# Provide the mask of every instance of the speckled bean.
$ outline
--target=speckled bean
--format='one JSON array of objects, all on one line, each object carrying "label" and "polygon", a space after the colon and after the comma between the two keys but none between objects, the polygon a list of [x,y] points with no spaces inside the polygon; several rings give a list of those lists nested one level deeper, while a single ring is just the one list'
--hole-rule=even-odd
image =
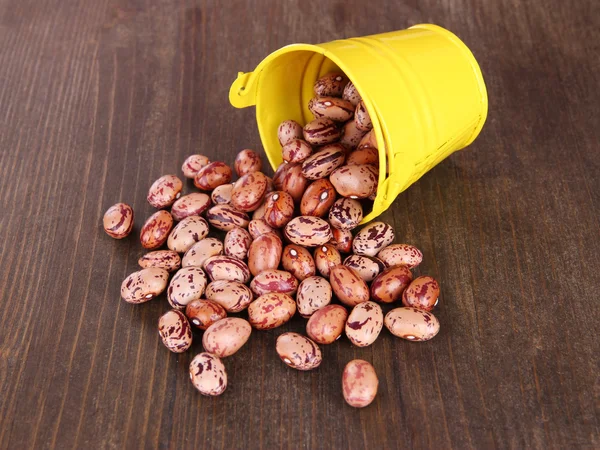
[{"label": "speckled bean", "polygon": [[403,291],[402,300],[403,305],[427,311],[431,311],[437,304],[439,299],[440,289],[438,282],[433,278],[429,276],[420,276],[412,281],[408,287]]},{"label": "speckled bean", "polygon": [[159,268],[146,268],[131,274],[125,278],[121,285],[121,296],[126,302],[136,304],[146,302],[159,295],[164,291],[167,285],[169,274],[166,270]]},{"label": "speckled bean", "polygon": [[304,317],[311,317],[315,312],[331,303],[332,295],[332,290],[328,281],[324,278],[316,276],[312,276],[303,280],[298,287],[296,297],[297,309],[300,315]]},{"label": "speckled bean", "polygon": [[378,258],[362,255],[350,255],[344,260],[343,264],[354,269],[365,282],[369,283],[374,279],[385,269],[385,265]]},{"label": "speckled bean", "polygon": [[167,245],[170,249],[179,253],[184,253],[197,242],[205,238],[208,234],[209,230],[209,226],[205,219],[199,216],[189,216],[180,221],[169,236],[167,241]]},{"label": "speckled bean", "polygon": [[286,144],[282,149],[282,154],[283,160],[287,163],[299,163],[303,161],[312,154],[313,149],[311,145],[302,139],[293,139]]},{"label": "speckled bean", "polygon": [[369,300],[369,288],[364,281],[355,270],[347,266],[340,264],[332,268],[331,267],[329,280],[333,291],[339,300],[347,306],[354,306],[358,304]]},{"label": "speckled bean", "polygon": [[104,215],[103,220],[103,228],[106,233],[113,238],[118,239],[122,239],[129,235],[133,227],[134,221],[134,212],[130,205],[123,203],[117,203],[109,208]]},{"label": "speckled bean", "polygon": [[366,106],[362,100],[356,107],[354,115],[354,120],[356,127],[358,130],[366,132],[372,129],[373,125],[368,111],[367,112]]},{"label": "speckled bean", "polygon": [[308,247],[315,247],[327,243],[332,237],[331,227],[326,221],[318,217],[306,216],[300,216],[291,220],[286,226],[284,231],[285,235],[292,243]]},{"label": "speckled bean", "polygon": [[213,256],[220,255],[223,253],[223,244],[216,238],[208,237],[194,244],[184,255],[182,259],[182,267],[195,266],[202,267],[206,259]]},{"label": "speckled bean", "polygon": [[233,189],[233,183],[229,183],[218,186],[212,191],[211,196],[212,203],[216,205],[221,204],[231,204],[231,197]]},{"label": "speckled bean", "polygon": [[183,310],[192,300],[201,299],[207,285],[207,277],[203,270],[199,267],[186,267],[179,270],[172,278],[167,291],[167,296],[169,303],[173,308]]},{"label": "speckled bean", "polygon": [[357,147],[366,132],[358,128],[356,122],[352,120],[345,123],[341,130],[340,143],[350,150],[357,148]]},{"label": "speckled bean", "polygon": [[164,210],[160,210],[149,217],[142,227],[140,234],[140,241],[142,246],[147,249],[156,249],[163,245],[168,238],[174,223],[171,214]]},{"label": "speckled bean", "polygon": [[189,303],[186,307],[185,314],[191,323],[198,328],[205,331],[210,325],[228,316],[227,315],[226,310],[216,302],[205,299],[197,299]]},{"label": "speckled bean", "polygon": [[188,350],[192,343],[192,332],[188,320],[184,314],[177,310],[170,310],[163,314],[159,319],[158,324],[159,334],[163,343],[167,349],[174,353],[182,353]]},{"label": "speckled bean", "polygon": [[290,273],[296,278],[301,281],[309,277],[314,276],[316,272],[316,268],[314,260],[309,250],[304,247],[294,244],[290,244],[285,247],[282,254],[281,261],[283,268]]},{"label": "speckled bean", "polygon": [[254,219],[249,222],[248,226],[248,230],[252,238],[256,239],[263,234],[272,233],[279,235],[279,230],[268,225],[264,219]]},{"label": "speckled bean", "polygon": [[161,268],[171,272],[178,270],[181,266],[181,258],[177,252],[169,250],[160,250],[156,251],[150,252],[138,258],[138,265],[143,268],[148,268],[152,267]]},{"label": "speckled bean", "polygon": [[238,153],[235,159],[234,164],[234,169],[239,178],[247,174],[255,172],[260,172],[262,169],[262,160],[259,154],[253,150],[249,149],[244,149]]},{"label": "speckled bean", "polygon": [[323,277],[328,278],[330,275],[330,269],[337,265],[342,264],[342,260],[341,256],[339,252],[333,245],[329,244],[324,244],[315,248],[314,256],[315,264],[318,271]]},{"label": "speckled bean", "polygon": [[175,220],[180,221],[190,216],[203,214],[211,205],[211,199],[207,194],[201,193],[191,193],[181,197],[175,202],[171,208],[171,214]]},{"label": "speckled bean", "polygon": [[392,227],[388,224],[381,222],[372,222],[360,230],[353,240],[353,253],[360,255],[375,256],[382,249],[386,247],[393,242],[395,235]]},{"label": "speckled bean", "polygon": [[277,269],[281,259],[283,245],[281,239],[274,233],[267,233],[256,238],[249,247],[248,256],[248,266],[252,275],[257,276],[262,272],[268,270]]},{"label": "speckled bean", "polygon": [[339,198],[332,206],[329,211],[329,223],[335,228],[343,230],[351,230],[357,227],[363,219],[363,210],[361,204],[356,200],[348,198]]},{"label": "speckled bean", "polygon": [[297,291],[298,285],[297,279],[290,272],[279,270],[264,270],[253,278],[249,286],[255,295],[260,296],[269,293],[281,293],[290,295]]},{"label": "speckled bean", "polygon": [[206,352],[196,355],[190,364],[189,369],[190,378],[193,385],[202,395],[211,396],[217,396],[222,394],[227,388],[227,374],[224,366],[222,362],[217,356]]},{"label": "speckled bean", "polygon": [[368,198],[376,189],[378,184],[378,173],[377,168],[371,165],[346,165],[337,169],[331,173],[330,180],[340,196],[356,199]]},{"label": "speckled bean", "polygon": [[263,218],[267,224],[275,228],[282,228],[291,220],[294,214],[294,201],[291,195],[283,191],[275,191],[267,195],[265,201],[265,212]]},{"label": "speckled bean", "polygon": [[315,83],[313,89],[316,96],[326,96],[341,97],[348,82],[348,78],[343,73],[337,72],[332,72],[320,77]]},{"label": "speckled bean", "polygon": [[313,114],[315,118],[321,118],[323,117],[338,122],[345,122],[353,117],[355,108],[350,102],[337,97],[314,97],[309,101],[308,106],[309,109]]},{"label": "speckled bean", "polygon": [[386,303],[391,303],[401,299],[402,294],[411,282],[413,278],[412,274],[408,268],[404,266],[395,266],[386,269],[377,276],[373,281],[371,285],[371,298],[375,301]]},{"label": "speckled bean", "polygon": [[391,244],[380,251],[377,255],[380,260],[387,266],[404,265],[411,269],[416,267],[423,261],[423,253],[417,248],[408,244]]},{"label": "speckled bean", "polygon": [[278,327],[289,321],[296,311],[296,304],[290,296],[283,293],[267,293],[259,297],[248,306],[248,315],[250,324],[255,328],[259,330],[266,330]]},{"label": "speckled bean", "polygon": [[252,242],[252,238],[248,231],[242,228],[236,227],[229,231],[228,231],[225,237],[223,246],[225,255],[233,257],[242,260],[246,260],[250,246]]},{"label": "speckled bean", "polygon": [[332,239],[328,242],[331,244],[339,251],[343,253],[350,253],[352,249],[353,236],[351,231],[345,230],[340,230],[334,227],[331,227],[332,235]]},{"label": "speckled bean", "polygon": [[312,314],[309,319],[306,326],[307,335],[314,341],[319,344],[331,344],[341,337],[343,332],[348,315],[347,311],[342,305],[333,304],[322,307]]},{"label": "speckled bean", "polygon": [[248,267],[245,262],[238,259],[222,255],[218,255],[206,259],[203,266],[212,281],[219,280],[237,281],[246,284],[250,279],[250,272]]},{"label": "speckled bean", "polygon": [[359,104],[362,99],[356,88],[352,82],[349,82],[345,87],[342,96],[343,99],[348,101],[354,105],[355,106]]},{"label": "speckled bean", "polygon": [[303,133],[302,126],[293,120],[286,120],[279,125],[278,130],[278,136],[279,142],[282,147],[294,139],[303,138]]},{"label": "speckled bean", "polygon": [[326,118],[317,118],[306,125],[303,130],[304,140],[313,145],[323,145],[330,144],[340,139],[342,132],[341,130],[335,122]]},{"label": "speckled bean", "polygon": [[220,204],[214,206],[207,211],[206,217],[210,225],[219,230],[228,231],[236,227],[246,228],[249,222],[249,217],[245,212],[239,211],[232,206],[227,204]]},{"label": "speckled bean", "polygon": [[302,165],[299,163],[282,163],[278,168],[273,178],[274,185],[277,190],[286,192],[291,195],[295,202],[299,202],[309,182],[302,174]]},{"label": "speckled bean", "polygon": [[210,300],[215,302],[222,306],[228,313],[236,313],[242,311],[251,303],[254,298],[253,294],[249,287],[239,282],[224,280],[217,280],[208,284],[205,291],[205,297]]},{"label": "speckled bean", "polygon": [[334,203],[336,198],[336,192],[329,180],[324,178],[316,181],[309,185],[302,197],[300,204],[300,211],[302,215],[321,217],[326,214]]},{"label": "speckled bean", "polygon": [[374,343],[382,330],[384,317],[381,307],[376,303],[369,301],[355,306],[350,313],[346,322],[345,328],[345,332],[350,341],[355,345],[359,347],[365,347]]},{"label": "speckled bean", "polygon": [[379,382],[374,368],[371,364],[363,360],[356,359],[349,362],[345,367],[342,376],[342,387],[344,399],[348,405],[357,408],[362,408],[367,406],[373,402],[377,394]]},{"label": "speckled bean", "polygon": [[343,164],[345,159],[345,150],[343,146],[339,144],[331,144],[324,146],[318,151],[306,159],[302,164],[302,173],[304,177],[311,180],[315,180],[327,177],[337,168]]},{"label": "speckled bean", "polygon": [[207,156],[199,154],[193,154],[188,157],[184,162],[181,169],[185,178],[193,179],[199,170],[210,162]]},{"label": "speckled bean", "polygon": [[164,175],[154,182],[148,191],[147,200],[153,207],[160,209],[171,205],[174,201],[180,197],[183,186],[182,181],[175,175]]},{"label": "speckled bean", "polygon": [[377,167],[379,166],[379,153],[377,149],[372,147],[364,147],[355,150],[349,153],[346,160],[346,165],[361,165],[368,164]]},{"label": "speckled bean", "polygon": [[408,307],[402,307],[393,309],[386,314],[384,321],[386,328],[394,335],[401,338],[412,341],[426,341],[431,339],[438,334],[440,327],[438,319],[430,312]]},{"label": "speckled bean", "polygon": [[363,136],[356,149],[360,149],[368,147],[378,149],[378,146],[375,133],[373,130],[371,130]]},{"label": "speckled bean", "polygon": [[201,190],[212,190],[219,186],[230,182],[232,177],[232,170],[225,162],[215,161],[204,166],[199,170],[194,179],[194,185]]},{"label": "speckled bean", "polygon": [[283,362],[288,366],[295,369],[305,371],[317,368],[322,363],[322,354],[320,349],[317,344],[310,339],[297,333],[288,332],[282,334],[277,338],[276,345],[276,351]]},{"label": "speckled bean", "polygon": [[231,195],[231,203],[238,211],[249,212],[256,210],[262,203],[267,190],[267,177],[261,172],[256,171],[244,175],[234,183]]},{"label": "speckled bean", "polygon": [[237,352],[249,339],[251,332],[251,327],[248,321],[240,318],[232,317],[227,317],[216,322],[210,326],[204,333],[202,341],[203,346],[206,351],[222,358],[230,356]]}]

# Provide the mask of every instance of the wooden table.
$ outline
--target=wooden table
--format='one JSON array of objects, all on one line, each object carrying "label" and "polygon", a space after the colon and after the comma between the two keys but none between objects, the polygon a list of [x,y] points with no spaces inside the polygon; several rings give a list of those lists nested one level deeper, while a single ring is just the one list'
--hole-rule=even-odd
[{"label": "wooden table", "polygon": [[[600,447],[599,321],[600,251],[600,60],[600,10],[598,2],[527,1],[325,1],[283,2],[127,0],[0,0],[0,262],[0,448],[204,448],[208,449],[521,448],[556,449]],[[302,319],[271,332],[256,332],[241,352],[226,360],[231,385],[221,398],[202,398],[190,384],[186,367],[202,345],[197,338],[191,352],[178,356],[165,350],[157,334],[156,320],[169,306],[163,298],[136,307],[119,300],[120,282],[133,270],[142,251],[136,233],[121,242],[103,234],[100,217],[108,206],[123,200],[135,207],[137,228],[153,209],[144,201],[148,187],[160,174],[177,173],[185,156],[197,152],[230,162],[241,147],[261,148],[252,109],[235,110],[228,104],[228,89],[237,72],[251,70],[266,54],[290,42],[319,42],[400,29],[421,22],[437,23],[457,33],[473,50],[485,74],[490,100],[490,115],[482,134],[469,149],[451,156],[401,195],[381,219],[394,223],[398,241],[414,243],[426,254],[418,273],[438,278],[444,291],[435,313],[442,324],[441,333],[429,343],[409,343],[384,332],[372,348],[354,349],[347,340],[323,348],[324,362],[318,370],[305,374],[284,367],[273,350],[275,339],[283,330],[303,330]],[[341,368],[353,357],[372,361],[380,377],[379,395],[372,406],[358,411],[344,404],[340,383]]]}]

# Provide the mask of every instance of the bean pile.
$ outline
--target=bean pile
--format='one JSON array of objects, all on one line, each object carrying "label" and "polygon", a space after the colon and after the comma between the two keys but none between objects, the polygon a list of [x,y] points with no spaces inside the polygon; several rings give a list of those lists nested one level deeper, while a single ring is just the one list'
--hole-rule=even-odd
[{"label": "bean pile", "polygon": [[[319,346],[333,343],[345,333],[351,343],[361,348],[374,344],[384,325],[394,336],[413,341],[427,341],[437,334],[441,325],[431,311],[437,305],[440,289],[436,280],[428,276],[413,277],[412,271],[424,259],[420,250],[410,244],[394,244],[395,232],[389,224],[375,221],[355,232],[363,217],[363,208],[376,197],[379,157],[368,112],[353,84],[341,73],[331,73],[316,81],[314,88],[315,96],[308,105],[316,119],[303,126],[289,119],[277,128],[284,161],[271,179],[263,173],[261,155],[249,149],[239,152],[232,167],[221,161],[211,161],[205,155],[190,155],[183,164],[182,171],[200,191],[181,196],[184,184],[175,174],[162,176],[151,185],[146,200],[158,210],[145,221],[140,232],[140,244],[150,251],[138,259],[140,270],[129,275],[121,285],[121,297],[128,303],[144,303],[166,291],[171,309],[158,319],[159,334],[165,347],[176,354],[189,350],[193,339],[192,326],[203,331],[202,344],[205,351],[194,358],[188,368],[193,385],[204,395],[221,395],[229,383],[222,359],[235,354],[248,340],[253,330],[267,330],[282,326],[296,314],[307,319],[306,336],[288,331],[278,336],[275,351],[287,366],[304,371],[318,368],[323,359]],[[354,360],[347,364],[342,375],[342,392],[347,403],[356,408],[368,406],[377,395],[378,379],[374,368],[368,361]],[[104,230],[113,238],[122,239],[132,231],[134,210],[122,202],[109,208],[103,219]],[[381,304],[403,303],[384,314]],[[243,317],[228,316],[243,312]]]}]

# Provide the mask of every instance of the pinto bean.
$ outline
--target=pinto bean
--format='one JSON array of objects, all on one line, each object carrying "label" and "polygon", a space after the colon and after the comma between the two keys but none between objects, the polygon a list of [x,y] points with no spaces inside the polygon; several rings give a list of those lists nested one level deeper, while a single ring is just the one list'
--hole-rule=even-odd
[{"label": "pinto bean", "polygon": [[354,306],[358,304],[369,300],[369,288],[356,271],[350,267],[340,264],[330,269],[330,275],[329,280],[333,291],[339,300],[347,306]]},{"label": "pinto bean", "polygon": [[140,232],[140,241],[143,247],[147,249],[155,249],[163,245],[168,238],[173,226],[173,219],[170,213],[161,209],[147,219]]},{"label": "pinto bean", "polygon": [[309,251],[304,247],[293,244],[289,244],[283,250],[281,261],[282,265],[285,270],[289,272],[296,278],[301,281],[309,277],[314,276],[316,272],[316,268],[314,260]]},{"label": "pinto bean", "polygon": [[225,255],[233,257],[242,260],[246,260],[249,249],[252,242],[252,238],[248,231],[242,228],[236,227],[229,231],[228,231],[223,244]]},{"label": "pinto bean", "polygon": [[392,227],[388,224],[381,222],[372,222],[360,230],[353,240],[353,252],[358,255],[374,256],[382,249],[386,247],[393,242],[395,235]]},{"label": "pinto bean", "polygon": [[331,226],[325,221],[317,217],[307,216],[300,216],[291,220],[286,226],[284,232],[286,237],[294,244],[310,247],[315,247],[327,243],[332,237]]},{"label": "pinto bean", "polygon": [[240,211],[249,212],[256,210],[262,203],[267,190],[268,179],[262,172],[256,171],[242,176],[234,183],[231,195],[231,205]]},{"label": "pinto bean", "polygon": [[255,295],[260,296],[269,293],[282,293],[290,295],[294,293],[298,287],[298,282],[294,276],[289,272],[278,270],[265,270],[254,277],[249,286]]},{"label": "pinto bean", "polygon": [[248,266],[253,276],[258,276],[262,271],[277,269],[281,259],[283,245],[281,239],[274,233],[268,233],[259,236],[250,244],[248,254]]},{"label": "pinto bean", "polygon": [[178,270],[181,266],[181,258],[177,252],[169,250],[159,250],[147,253],[138,259],[138,265],[143,268],[148,268],[152,267],[161,268],[171,272]]},{"label": "pinto bean", "polygon": [[279,142],[282,147],[294,139],[300,139],[303,137],[302,126],[293,120],[286,120],[279,125],[278,130],[278,136]]},{"label": "pinto bean", "polygon": [[174,201],[180,197],[183,185],[182,181],[175,175],[164,175],[155,181],[150,188],[147,196],[147,200],[153,207],[161,209],[171,205]]},{"label": "pinto bean", "polygon": [[250,149],[244,149],[238,153],[235,159],[234,167],[236,174],[240,177],[253,172],[260,172],[262,169],[262,159],[258,153]]},{"label": "pinto bean", "polygon": [[117,203],[109,208],[104,215],[103,222],[104,231],[110,236],[116,239],[122,239],[128,236],[133,228],[134,220],[134,212],[130,205],[123,203]]},{"label": "pinto bean", "polygon": [[235,227],[246,228],[249,222],[249,216],[245,213],[234,208],[232,205],[220,204],[214,206],[207,211],[206,217],[211,226],[219,230],[228,231]]},{"label": "pinto bean", "polygon": [[315,248],[314,256],[315,264],[317,269],[322,276],[326,278],[330,277],[330,272],[331,268],[337,265],[342,264],[342,260],[341,256],[339,252],[333,245],[329,244],[324,244]]},{"label": "pinto bean", "polygon": [[328,179],[319,179],[309,185],[302,197],[300,205],[300,211],[302,215],[321,217],[326,214],[334,203],[336,198],[336,191]]},{"label": "pinto bean", "polygon": [[332,291],[330,283],[324,278],[316,276],[312,276],[304,279],[299,285],[296,296],[297,309],[300,315],[304,317],[309,317],[317,311],[331,303],[332,295]]},{"label": "pinto bean", "polygon": [[199,216],[189,216],[180,221],[169,236],[167,244],[170,249],[179,253],[185,253],[193,245],[207,236],[209,231],[209,226],[205,219]]},{"label": "pinto bean", "polygon": [[347,165],[339,168],[331,173],[330,180],[338,193],[343,197],[348,197],[354,199],[360,199],[369,197],[377,188],[378,182],[378,172],[376,167],[369,165]]},{"label": "pinto bean", "polygon": [[320,150],[303,161],[302,166],[302,174],[306,179],[315,180],[329,176],[333,171],[344,163],[345,157],[345,148],[339,144],[324,145]]},{"label": "pinto bean", "polygon": [[429,276],[420,276],[412,281],[403,293],[402,298],[403,305],[427,311],[431,311],[437,304],[439,299],[440,289],[438,282],[433,278]]},{"label": "pinto bean", "polygon": [[294,201],[291,195],[283,191],[276,191],[267,195],[265,202],[265,210],[264,219],[267,224],[275,228],[280,228],[285,226],[292,218],[294,214]]},{"label": "pinto bean", "polygon": [[[340,139],[342,132],[336,123],[329,119],[325,118],[317,118],[306,125],[303,130],[304,140],[310,144],[315,145],[323,145],[330,144]],[[352,121],[347,123],[353,123]]]},{"label": "pinto bean", "polygon": [[187,178],[193,179],[199,170],[210,162],[207,156],[197,154],[193,154],[188,157],[184,162],[181,169],[183,173],[183,175]]},{"label": "pinto bean", "polygon": [[175,220],[180,221],[190,216],[197,215],[202,215],[211,205],[211,199],[207,194],[201,193],[190,193],[179,198],[171,207],[171,214]]},{"label": "pinto bean", "polygon": [[309,101],[308,106],[309,109],[313,114],[315,118],[321,118],[323,117],[338,122],[345,122],[353,117],[355,108],[350,102],[342,99],[343,98],[329,97],[314,97]]},{"label": "pinto bean", "polygon": [[313,89],[316,96],[326,96],[341,97],[348,82],[348,78],[342,72],[332,72],[320,77],[315,83]]},{"label": "pinto bean", "polygon": [[285,162],[290,163],[299,163],[303,161],[310,156],[313,150],[311,145],[302,139],[293,139],[286,144],[282,149],[282,156]]},{"label": "pinto bean", "polygon": [[408,268],[404,266],[395,266],[386,269],[375,278],[371,285],[371,298],[376,301],[386,303],[391,303],[400,300],[403,292],[409,285],[413,278],[412,274]]},{"label": "pinto bean", "polygon": [[259,297],[248,306],[248,315],[250,324],[255,328],[261,330],[266,330],[278,327],[289,321],[293,316],[296,310],[296,305],[294,301],[290,296],[283,293],[267,293]]},{"label": "pinto bean", "polygon": [[192,332],[187,317],[181,312],[177,310],[170,310],[161,316],[158,322],[159,334],[163,343],[171,352],[178,353],[182,353],[188,350],[192,343]]},{"label": "pinto bean", "polygon": [[216,162],[212,162],[204,166],[199,170],[194,179],[194,185],[201,190],[212,190],[219,186],[230,182],[232,177],[232,171],[230,167],[223,162],[217,161]]}]

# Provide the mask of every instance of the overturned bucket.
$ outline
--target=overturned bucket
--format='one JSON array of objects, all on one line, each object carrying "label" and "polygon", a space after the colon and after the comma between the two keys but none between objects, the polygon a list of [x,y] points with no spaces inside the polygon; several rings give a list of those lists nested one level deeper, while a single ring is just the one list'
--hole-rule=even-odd
[{"label": "overturned bucket", "polygon": [[370,221],[387,209],[398,195],[434,166],[452,153],[467,146],[478,136],[486,119],[488,105],[486,89],[481,71],[473,55],[463,42],[452,33],[436,25],[422,24],[403,30],[364,37],[339,40],[317,45],[295,44],[284,47],[267,56],[252,73],[240,72],[231,87],[229,97],[231,104],[238,108],[256,105],[257,122],[262,142],[269,161],[274,169],[283,161],[276,131],[280,123],[290,118],[304,125],[313,119],[307,103],[314,96],[313,85],[318,78],[330,72],[339,70],[345,73],[359,91],[371,118],[378,146],[380,165],[378,191],[371,213],[362,222]]}]

